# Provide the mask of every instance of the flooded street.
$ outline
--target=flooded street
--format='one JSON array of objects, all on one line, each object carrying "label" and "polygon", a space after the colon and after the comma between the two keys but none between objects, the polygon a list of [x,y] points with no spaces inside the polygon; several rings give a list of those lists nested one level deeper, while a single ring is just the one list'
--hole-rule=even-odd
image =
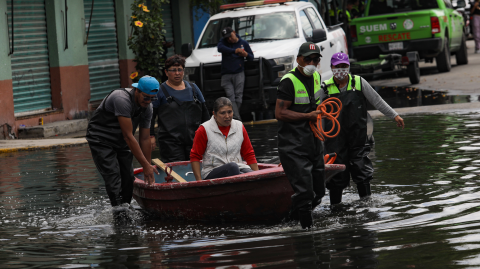
[{"label": "flooded street", "polygon": [[[84,267],[115,268],[250,268],[254,267],[279,268],[480,268],[480,115],[476,114],[427,115],[405,116],[406,130],[399,130],[393,121],[383,118],[375,119],[375,148],[371,155],[375,168],[371,201],[359,201],[354,186],[346,189],[343,208],[333,212],[329,208],[328,192],[322,203],[314,212],[315,227],[310,231],[277,223],[201,223],[177,221],[162,221],[139,210],[134,217],[135,222],[124,225],[114,225],[102,179],[95,169],[88,146],[21,152],[0,155],[0,262],[2,268],[80,268]],[[276,124],[246,126],[259,162],[265,162],[277,155]],[[158,158],[158,151],[154,151],[153,158]]]}]

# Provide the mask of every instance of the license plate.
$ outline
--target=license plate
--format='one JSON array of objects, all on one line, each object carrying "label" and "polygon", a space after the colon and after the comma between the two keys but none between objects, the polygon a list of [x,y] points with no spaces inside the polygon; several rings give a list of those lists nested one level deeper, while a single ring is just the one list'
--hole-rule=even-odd
[{"label": "license plate", "polygon": [[395,43],[391,43],[387,44],[389,45],[389,50],[403,50],[403,42],[393,42]]}]

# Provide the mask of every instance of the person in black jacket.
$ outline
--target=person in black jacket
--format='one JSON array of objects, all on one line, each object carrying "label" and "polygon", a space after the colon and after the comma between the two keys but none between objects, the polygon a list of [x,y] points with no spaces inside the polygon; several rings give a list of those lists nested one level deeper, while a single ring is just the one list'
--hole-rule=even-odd
[{"label": "person in black jacket", "polygon": [[202,123],[210,119],[210,115],[206,106],[204,98],[199,88],[195,85],[183,80],[185,64],[185,59],[179,55],[173,55],[166,60],[165,69],[168,79],[160,85],[160,89],[157,94],[158,99],[153,103],[153,114],[150,126],[150,139],[153,151],[155,149],[156,143],[154,127],[156,118],[158,114],[158,140],[161,160],[166,163],[171,162],[186,161],[190,161],[190,153],[195,135],[195,132]]},{"label": "person in black jacket", "polygon": [[218,52],[222,53],[221,74],[222,74],[221,81],[221,87],[225,90],[227,97],[232,102],[234,114],[234,119],[241,120],[240,115],[240,108],[242,103],[245,80],[244,69],[244,62],[245,58],[250,61],[252,61],[254,57],[253,53],[248,43],[237,35],[233,29],[229,27],[227,27],[222,30],[222,38],[217,46]]}]

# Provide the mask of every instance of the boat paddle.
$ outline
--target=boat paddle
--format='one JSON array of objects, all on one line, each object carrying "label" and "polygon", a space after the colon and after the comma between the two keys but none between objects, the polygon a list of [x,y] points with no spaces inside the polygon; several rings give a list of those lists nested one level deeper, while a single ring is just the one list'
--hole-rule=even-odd
[{"label": "boat paddle", "polygon": [[173,171],[171,167],[168,167],[169,168],[167,172],[167,167],[162,161],[158,159],[152,159],[152,163],[153,163],[158,167],[164,171],[167,175],[167,176],[171,176],[178,182],[183,183],[185,183],[188,182],[175,172]]}]

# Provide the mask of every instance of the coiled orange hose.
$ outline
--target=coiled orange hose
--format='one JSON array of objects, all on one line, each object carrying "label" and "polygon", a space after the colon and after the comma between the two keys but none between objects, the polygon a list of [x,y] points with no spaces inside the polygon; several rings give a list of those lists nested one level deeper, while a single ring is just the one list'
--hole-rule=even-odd
[{"label": "coiled orange hose", "polygon": [[[337,119],[339,115],[342,108],[342,103],[338,98],[332,97],[325,100],[318,106],[316,110],[320,110],[322,113],[318,114],[316,122],[309,121],[310,126],[316,137],[322,141],[325,141],[326,138],[331,138],[335,137],[339,134],[340,130],[340,125]],[[332,126],[331,130],[327,131],[323,131],[322,120],[323,118],[332,121]],[[338,130],[335,134],[331,134],[336,128]],[[331,112],[326,112],[328,107]],[[338,126],[337,128],[334,127]]]}]

